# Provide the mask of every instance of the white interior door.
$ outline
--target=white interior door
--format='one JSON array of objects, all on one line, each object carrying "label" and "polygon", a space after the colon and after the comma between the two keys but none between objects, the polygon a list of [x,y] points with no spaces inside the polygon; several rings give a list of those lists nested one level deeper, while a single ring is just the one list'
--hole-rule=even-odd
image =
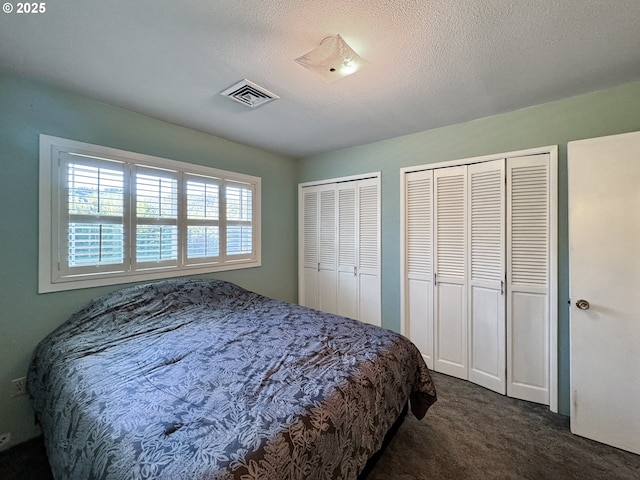
[{"label": "white interior door", "polygon": [[468,379],[467,356],[468,349],[467,338],[467,244],[466,223],[467,201],[467,166],[460,166],[434,170],[434,239],[435,263],[434,302],[435,306],[434,321],[434,349],[435,355],[434,370],[464,379]]},{"label": "white interior door", "polygon": [[[572,142],[568,146],[568,165],[571,326],[571,429],[573,433],[640,454],[640,319],[636,302],[640,286],[640,165],[640,132]],[[583,299],[589,304],[578,304]]]},{"label": "white interior door", "polygon": [[468,213],[469,251],[468,294],[469,380],[502,394],[506,394],[505,297],[505,273],[506,269],[505,232],[505,160],[492,161],[469,165],[468,170],[469,206]]}]

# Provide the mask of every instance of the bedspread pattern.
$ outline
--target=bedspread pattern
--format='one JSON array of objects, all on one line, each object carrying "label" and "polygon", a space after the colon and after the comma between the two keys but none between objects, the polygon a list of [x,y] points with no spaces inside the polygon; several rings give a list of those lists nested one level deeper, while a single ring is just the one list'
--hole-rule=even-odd
[{"label": "bedspread pattern", "polygon": [[391,331],[268,298],[223,281],[182,279],[126,288],[93,301],[45,339],[35,351],[27,381],[34,407],[42,426],[52,471],[57,479],[128,479],[151,478],[174,479],[355,479],[410,396],[413,413],[421,417],[435,400],[435,388],[419,352],[407,339]]}]

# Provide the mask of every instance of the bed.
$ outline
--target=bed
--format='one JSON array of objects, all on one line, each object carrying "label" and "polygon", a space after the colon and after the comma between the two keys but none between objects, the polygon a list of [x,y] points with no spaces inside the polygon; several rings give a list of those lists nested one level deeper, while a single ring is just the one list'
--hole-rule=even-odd
[{"label": "bed", "polygon": [[375,326],[261,296],[233,284],[217,280],[175,279],[125,288],[92,301],[44,339],[34,351],[27,382],[36,417],[42,427],[52,473],[56,479],[278,479],[356,479],[408,402],[412,413],[420,419],[437,397],[429,372],[417,348],[403,336]]}]

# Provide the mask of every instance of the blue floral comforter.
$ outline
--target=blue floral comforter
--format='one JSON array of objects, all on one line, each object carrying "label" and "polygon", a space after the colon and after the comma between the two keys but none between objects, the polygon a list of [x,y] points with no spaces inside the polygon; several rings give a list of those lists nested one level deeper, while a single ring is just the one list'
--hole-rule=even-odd
[{"label": "blue floral comforter", "polygon": [[402,335],[377,327],[268,298],[223,281],[179,279],[126,288],[93,301],[42,341],[34,352],[27,383],[35,411],[43,429],[49,459],[55,479],[276,479],[356,479],[409,398],[413,413],[421,418],[436,398],[432,379],[416,347]]}]

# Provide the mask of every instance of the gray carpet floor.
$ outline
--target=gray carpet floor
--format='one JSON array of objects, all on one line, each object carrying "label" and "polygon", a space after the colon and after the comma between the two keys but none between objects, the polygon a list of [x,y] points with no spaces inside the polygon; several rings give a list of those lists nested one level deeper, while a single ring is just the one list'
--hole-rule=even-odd
[{"label": "gray carpet floor", "polygon": [[[420,422],[409,414],[366,480],[463,480],[467,479],[586,480],[640,480],[640,456],[572,435],[569,430],[569,418],[549,412],[548,407],[505,397],[464,381],[434,373],[439,400]],[[35,439],[0,454],[0,480],[46,480],[51,479],[41,438]]]},{"label": "gray carpet floor", "polygon": [[568,417],[553,413],[545,406],[506,397],[465,381],[433,373],[439,399],[420,422],[409,414],[369,476],[367,480],[426,480],[465,479],[590,480],[594,479],[613,480],[640,480],[640,456],[570,434]]}]

